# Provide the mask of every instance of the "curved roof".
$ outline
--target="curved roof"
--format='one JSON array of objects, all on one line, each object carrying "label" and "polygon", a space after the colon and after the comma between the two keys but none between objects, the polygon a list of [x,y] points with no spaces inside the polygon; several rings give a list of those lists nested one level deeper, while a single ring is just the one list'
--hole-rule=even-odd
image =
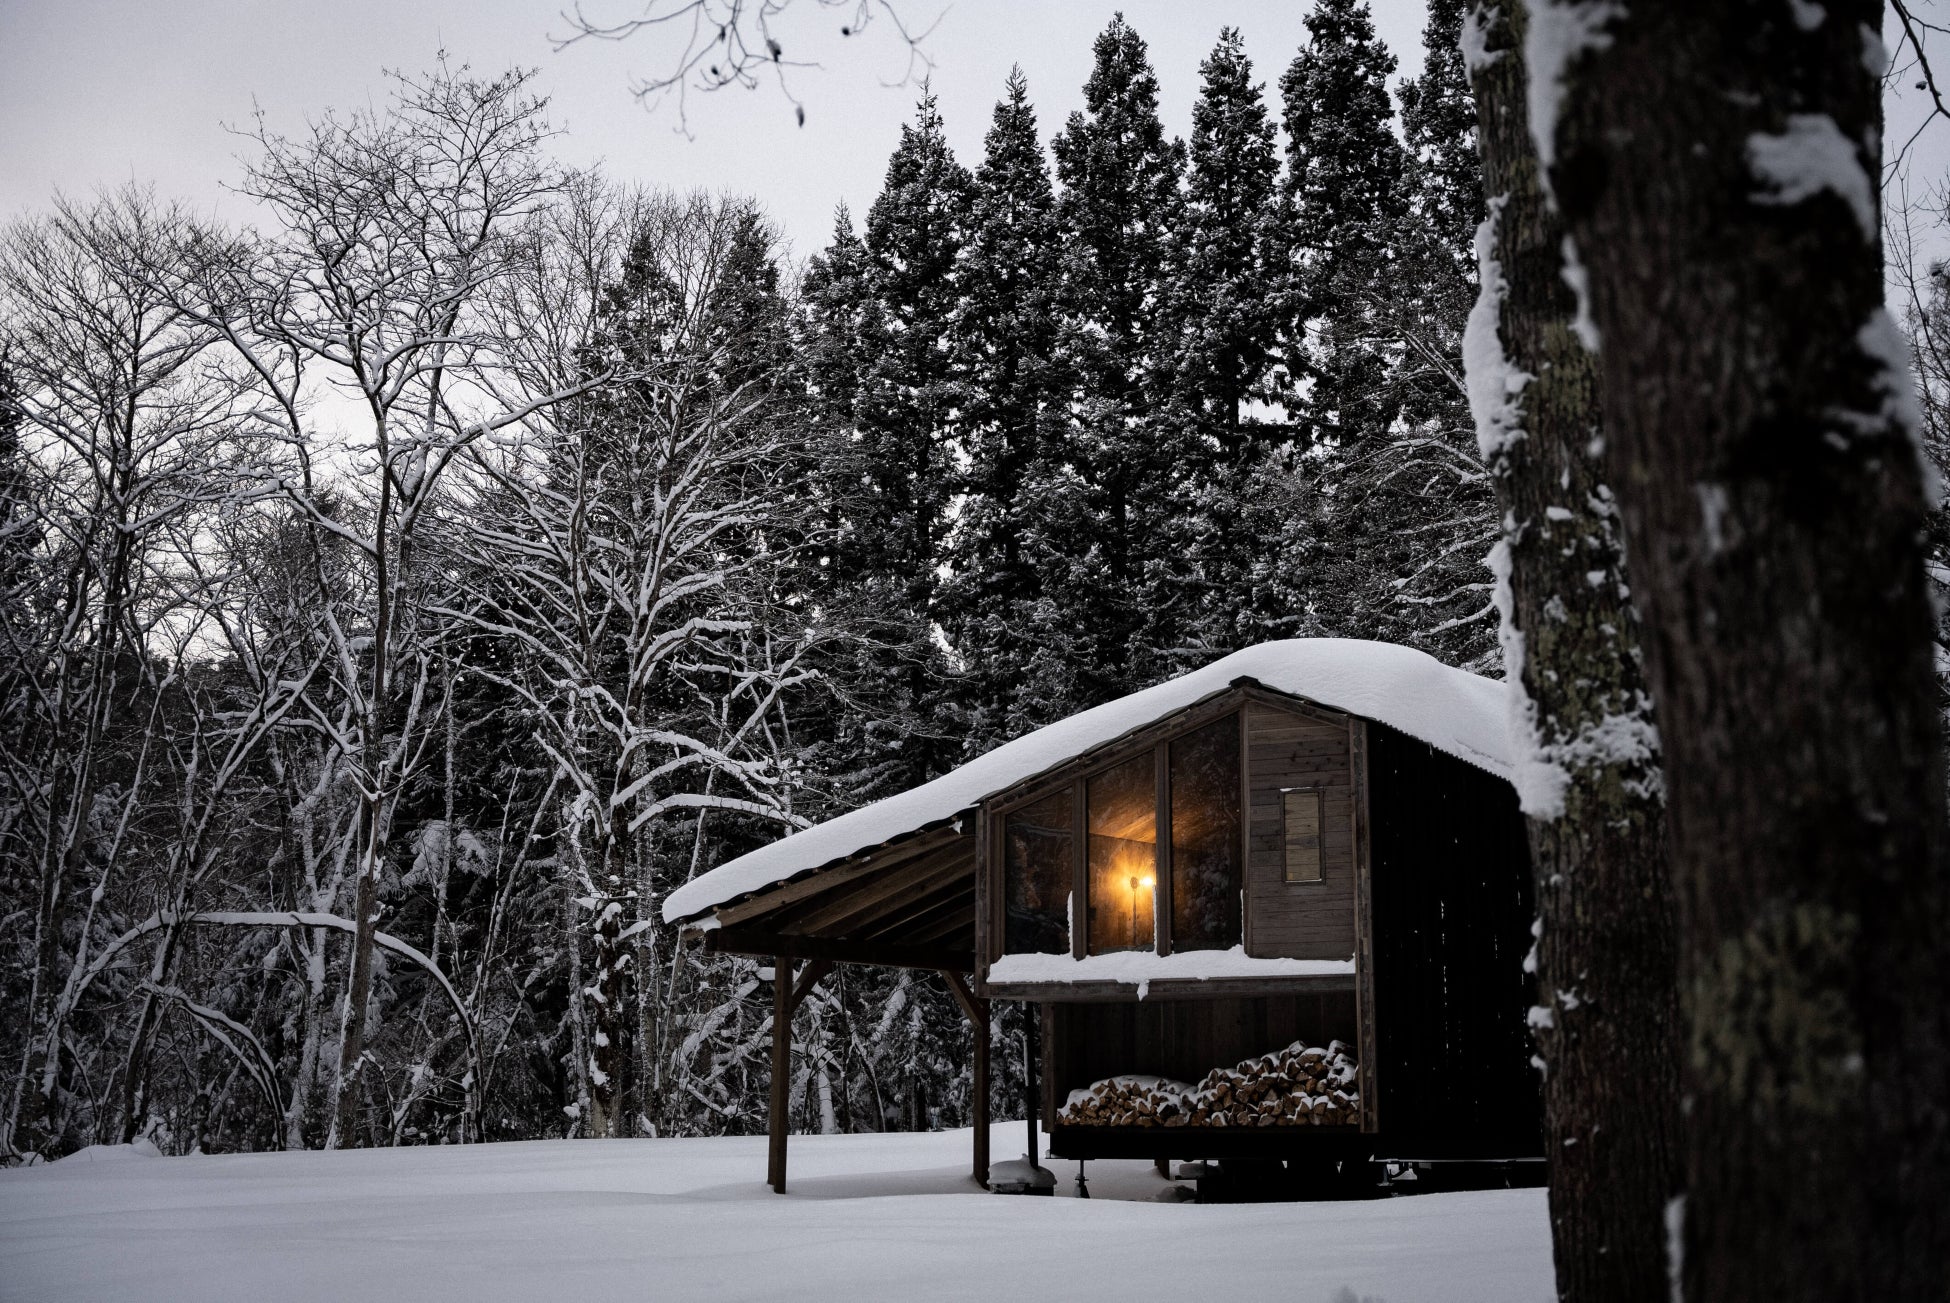
[{"label": "curved roof", "polygon": [[986,798],[1226,690],[1241,679],[1387,725],[1506,780],[1512,772],[1506,684],[1444,665],[1422,652],[1393,644],[1351,639],[1297,639],[1260,644],[1173,679],[1069,717],[1003,745],[934,780],[801,831],[731,861],[689,882],[664,900],[663,918],[679,922],[794,876],[956,817]]}]

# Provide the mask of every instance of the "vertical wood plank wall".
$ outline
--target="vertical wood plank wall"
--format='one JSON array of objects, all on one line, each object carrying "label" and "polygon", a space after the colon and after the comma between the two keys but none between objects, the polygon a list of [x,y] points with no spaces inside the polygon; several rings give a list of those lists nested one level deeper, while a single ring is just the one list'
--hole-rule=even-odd
[{"label": "vertical wood plank wall", "polygon": [[1367,724],[1375,1000],[1382,1125],[1391,1153],[1404,1158],[1541,1155],[1541,1098],[1525,1016],[1532,999],[1532,981],[1523,971],[1535,901],[1525,829],[1511,785],[1383,725]]},{"label": "vertical wood plank wall", "polygon": [[[1262,957],[1347,959],[1355,953],[1355,865],[1352,804],[1354,794],[1348,729],[1344,718],[1317,718],[1252,701],[1245,708],[1249,802],[1246,878],[1249,906],[1246,941],[1247,954]],[[1321,882],[1285,883],[1281,789],[1301,787],[1321,788],[1322,838]]]}]

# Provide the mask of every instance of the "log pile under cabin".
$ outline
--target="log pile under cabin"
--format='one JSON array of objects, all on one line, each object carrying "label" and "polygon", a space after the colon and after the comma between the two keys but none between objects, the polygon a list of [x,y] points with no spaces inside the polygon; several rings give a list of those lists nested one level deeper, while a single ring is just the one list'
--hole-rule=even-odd
[{"label": "log pile under cabin", "polygon": [[1147,1076],[1117,1076],[1072,1092],[1057,1120],[1066,1124],[1135,1127],[1355,1125],[1359,1120],[1359,1092],[1355,1086],[1357,1065],[1347,1046],[1338,1040],[1323,1049],[1298,1042],[1276,1052],[1242,1062],[1232,1068],[1215,1068],[1195,1085]]}]

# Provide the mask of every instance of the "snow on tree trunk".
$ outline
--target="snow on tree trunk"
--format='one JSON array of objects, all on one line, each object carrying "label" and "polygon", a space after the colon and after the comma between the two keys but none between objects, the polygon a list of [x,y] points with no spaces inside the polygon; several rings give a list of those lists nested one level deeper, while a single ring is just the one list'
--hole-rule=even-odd
[{"label": "snow on tree trunk", "polygon": [[1672,1268],[1685,1298],[1715,1302],[1941,1298],[1950,1245],[1950,876],[1945,873],[1944,777],[1922,550],[1928,505],[1903,344],[1885,309],[1877,210],[1882,5],[1861,0],[1762,7],[1635,2],[1538,5],[1525,44],[1532,126],[1567,232],[1600,361],[1608,443],[1665,759],[1684,1018],[1685,1198],[1670,1208]]},{"label": "snow on tree trunk", "polygon": [[1539,989],[1530,1022],[1542,1055],[1557,1293],[1567,1303],[1658,1298],[1666,1283],[1664,1211],[1676,1188],[1679,1114],[1672,894],[1667,865],[1658,744],[1626,582],[1616,508],[1607,481],[1597,359],[1579,336],[1560,223],[1544,199],[1526,119],[1524,68],[1518,51],[1527,18],[1523,0],[1487,0],[1472,13],[1465,37],[1477,105],[1489,214],[1478,235],[1481,289],[1464,350],[1480,443],[1496,489],[1502,532],[1494,554],[1506,675],[1515,688],[1518,777],[1537,883],[1538,941],[1530,959]]}]

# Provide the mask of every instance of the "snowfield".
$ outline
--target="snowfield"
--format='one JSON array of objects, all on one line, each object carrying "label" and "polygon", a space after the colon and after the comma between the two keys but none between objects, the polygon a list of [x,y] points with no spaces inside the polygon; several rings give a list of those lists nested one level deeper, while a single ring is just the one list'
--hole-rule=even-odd
[{"label": "snowfield", "polygon": [[[1091,1201],[1073,1199],[1075,1164],[1055,1163],[1061,1199],[986,1195],[966,1176],[971,1136],[964,1130],[937,1134],[792,1138],[790,1194],[777,1197],[764,1187],[765,1139],[551,1141],[451,1147],[164,1158],[129,1150],[89,1150],[51,1166],[0,1173],[0,1300],[63,1300],[413,1300],[720,1300],[1005,1300],[1275,1299],[1306,1303],[1542,1303],[1554,1294],[1543,1190],[1447,1194],[1346,1203],[1205,1206],[1144,1202],[1166,1185],[1145,1163],[1090,1163]],[[1021,1122],[995,1126],[996,1158],[1020,1152]]]}]

